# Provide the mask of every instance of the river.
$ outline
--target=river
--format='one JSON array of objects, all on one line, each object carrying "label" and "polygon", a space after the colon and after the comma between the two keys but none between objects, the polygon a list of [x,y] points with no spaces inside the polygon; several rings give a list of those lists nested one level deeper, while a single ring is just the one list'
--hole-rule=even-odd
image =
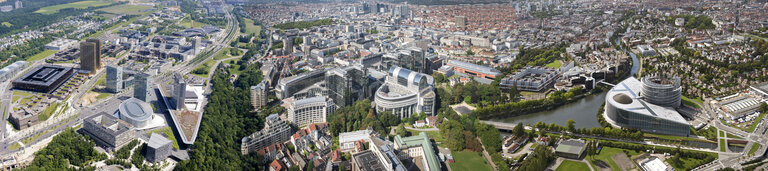
[{"label": "river", "polygon": [[[589,96],[572,103],[561,106],[551,110],[538,112],[514,117],[488,119],[492,121],[511,123],[517,124],[518,123],[528,124],[532,125],[540,121],[548,124],[553,123],[563,126],[565,126],[567,120],[574,119],[576,128],[586,128],[599,127],[601,126],[597,120],[597,113],[599,109],[604,102],[607,91],[605,91],[599,94]],[[630,51],[629,53],[632,58],[631,76],[638,72],[640,65],[636,55]]]}]

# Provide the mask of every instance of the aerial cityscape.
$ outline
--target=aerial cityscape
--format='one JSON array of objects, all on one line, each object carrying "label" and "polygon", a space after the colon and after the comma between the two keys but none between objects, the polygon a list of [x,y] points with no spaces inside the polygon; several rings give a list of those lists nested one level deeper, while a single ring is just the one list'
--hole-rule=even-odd
[{"label": "aerial cityscape", "polygon": [[347,171],[698,171],[768,171],[768,4],[767,0],[669,0],[0,0],[0,114],[0,165],[3,170],[125,170],[149,171],[192,170]]}]

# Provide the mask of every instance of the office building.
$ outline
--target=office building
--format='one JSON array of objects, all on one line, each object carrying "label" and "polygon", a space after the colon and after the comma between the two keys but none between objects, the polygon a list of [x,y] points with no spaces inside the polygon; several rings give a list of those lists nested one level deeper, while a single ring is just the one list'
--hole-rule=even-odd
[{"label": "office building", "polygon": [[293,53],[293,48],[294,38],[290,37],[285,37],[287,38],[283,39],[283,48],[284,54],[289,54]]},{"label": "office building", "polygon": [[281,79],[278,81],[278,85],[276,87],[276,94],[278,98],[283,99],[288,98],[292,96],[296,93],[309,87],[317,83],[319,83],[325,80],[325,75],[327,70],[320,69],[313,71],[307,72],[292,76]]},{"label": "office building", "polygon": [[368,88],[369,82],[367,70],[361,64],[354,64],[354,65],[342,68],[335,68],[328,71],[325,79],[329,97],[339,106],[344,106],[351,105],[354,101],[366,99],[370,96],[371,92]]},{"label": "office building", "polygon": [[367,130],[361,130],[349,132],[345,132],[339,133],[339,149],[343,152],[350,152],[355,150],[356,146],[356,142],[361,141],[366,142],[370,142],[372,134],[374,133],[373,130],[365,129]]},{"label": "office building", "polygon": [[394,67],[389,70],[385,83],[377,89],[374,99],[375,107],[377,113],[388,111],[402,118],[410,117],[413,114],[423,112],[428,116],[434,114],[434,105],[436,96],[434,90],[434,80],[431,76],[399,67]]},{"label": "office building", "polygon": [[254,109],[259,109],[266,106],[268,98],[268,83],[266,80],[262,80],[260,83],[255,86],[250,86],[251,103]]},{"label": "office building", "polygon": [[81,42],[80,45],[80,69],[84,70],[89,71],[89,74],[95,74],[98,69],[96,60],[98,60],[99,56],[97,56],[97,51],[99,50],[96,43],[87,41],[85,42]]},{"label": "office building", "polygon": [[135,139],[135,132],[132,125],[121,120],[111,115],[104,112],[100,113],[89,117],[84,120],[82,128],[87,135],[94,139],[96,143],[108,149],[118,149],[127,144],[131,141]]},{"label": "office building", "polygon": [[293,132],[292,131],[289,123],[285,121],[281,120],[278,114],[272,114],[266,118],[265,126],[261,131],[253,133],[252,135],[242,138],[241,143],[241,153],[245,155],[273,144],[288,141]]},{"label": "office building", "polygon": [[587,145],[586,141],[579,139],[569,139],[567,140],[563,140],[559,142],[555,150],[555,154],[558,156],[566,158],[575,159],[580,159],[584,156]]},{"label": "office building", "polygon": [[506,89],[510,89],[516,86],[517,90],[538,92],[543,91],[551,87],[560,75],[557,70],[544,67],[536,66],[532,67],[527,65],[525,68],[521,69],[514,73],[502,79],[500,83],[500,88]]},{"label": "office building", "polygon": [[297,100],[290,101],[287,110],[287,119],[292,123],[299,127],[303,127],[310,124],[315,123],[320,123],[325,122],[328,115],[334,112],[336,107],[332,99],[322,96],[313,97]]},{"label": "office building", "polygon": [[149,98],[151,94],[154,90],[154,87],[152,82],[153,78],[153,76],[145,73],[136,73],[134,77],[134,92],[133,97],[145,102],[149,102]]},{"label": "office building", "polygon": [[201,42],[200,38],[196,37],[194,37],[191,45],[192,55],[196,55],[199,54],[200,50],[200,46]]},{"label": "office building", "polygon": [[471,76],[489,79],[493,80],[497,77],[502,75],[502,73],[494,68],[481,65],[455,60],[449,60],[447,64],[445,65],[450,66],[452,66],[452,70],[456,72],[466,74]]},{"label": "office building", "polygon": [[377,171],[381,170],[396,171],[405,171],[407,170],[404,164],[400,160],[400,156],[397,155],[391,144],[377,137],[374,137],[369,144],[369,150],[359,152],[352,155],[352,160],[353,170],[366,171]]},{"label": "office building", "polygon": [[38,92],[43,93],[51,93],[59,87],[74,75],[74,69],[72,68],[55,65],[40,65],[13,81],[12,80],[12,84],[13,88],[18,89]]},{"label": "office building", "polygon": [[455,25],[456,23],[457,28],[462,29],[466,28],[467,18],[464,16],[456,16],[454,17],[455,21]]},{"label": "office building", "polygon": [[19,0],[17,0],[15,3],[15,9],[18,9],[23,8],[23,3]]},{"label": "office building", "polygon": [[394,67],[401,67],[405,68],[409,70],[416,71],[421,73],[425,73],[427,69],[426,62],[426,58],[425,54],[421,48],[415,47],[408,47],[410,48],[402,49],[393,53],[387,53],[383,55],[380,66],[379,70],[387,71]]},{"label": "office building", "polygon": [[176,73],[174,76],[174,80],[175,82],[173,86],[175,105],[176,110],[182,110],[186,108],[185,105],[185,99],[186,101],[185,95],[187,94],[187,90],[186,89],[187,85],[186,81],[180,74]]},{"label": "office building", "polygon": [[106,87],[107,90],[113,93],[117,93],[122,91],[123,87],[123,68],[119,66],[107,66]]},{"label": "office building", "polygon": [[120,118],[121,119],[131,124],[136,128],[139,129],[147,127],[150,123],[153,117],[154,112],[151,106],[146,102],[140,100],[136,98],[129,98],[121,103],[118,109]]},{"label": "office building", "polygon": [[145,156],[146,160],[152,163],[156,163],[164,160],[171,155],[172,145],[172,141],[161,135],[156,133],[152,133],[148,142],[147,143],[146,154]]},{"label": "office building", "polygon": [[0,80],[8,80],[12,79],[14,75],[23,70],[27,67],[28,62],[24,61],[17,61],[1,69],[0,70]]},{"label": "office building", "polygon": [[[690,133],[690,125],[673,107],[654,104],[649,102],[652,98],[657,97],[642,88],[648,84],[643,84],[634,77],[630,77],[616,85],[607,93],[606,98],[605,112],[603,114],[606,121],[615,127],[633,129],[637,129],[646,132],[671,135],[686,136]],[[643,95],[648,94],[652,96]]]},{"label": "office building", "polygon": [[424,171],[437,171],[441,170],[441,165],[434,147],[433,147],[429,137],[426,132],[422,132],[417,135],[408,137],[401,137],[400,135],[396,135],[394,139],[394,148],[401,151],[407,153],[409,157],[414,158],[420,158],[420,161],[413,161],[416,162],[421,162],[421,165],[424,166]]}]

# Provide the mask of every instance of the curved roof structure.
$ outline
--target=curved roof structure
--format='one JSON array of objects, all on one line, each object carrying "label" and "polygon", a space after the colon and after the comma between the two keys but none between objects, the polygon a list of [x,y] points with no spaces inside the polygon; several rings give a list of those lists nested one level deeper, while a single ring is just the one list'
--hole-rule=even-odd
[{"label": "curved roof structure", "polygon": [[142,127],[146,126],[151,119],[153,113],[154,113],[150,105],[147,103],[135,98],[131,98],[124,101],[120,104],[119,109],[121,119],[126,121],[132,124],[137,127]]},{"label": "curved roof structure", "polygon": [[650,103],[640,96],[639,94],[642,89],[642,83],[633,77],[631,77],[614,86],[607,94],[606,99],[607,106],[608,104],[616,108],[631,112],[637,114],[665,120],[682,124],[689,124],[674,108],[661,106]]}]

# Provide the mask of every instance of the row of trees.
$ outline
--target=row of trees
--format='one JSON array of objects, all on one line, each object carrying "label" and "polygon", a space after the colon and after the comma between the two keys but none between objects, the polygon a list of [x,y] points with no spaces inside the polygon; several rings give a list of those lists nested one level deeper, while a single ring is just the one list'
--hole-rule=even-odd
[{"label": "row of trees", "polygon": [[473,111],[478,117],[485,118],[495,117],[502,116],[515,116],[539,111],[549,109],[574,101],[583,96],[583,91],[580,87],[576,87],[567,92],[561,91],[556,91],[550,94],[547,98],[534,100],[527,100],[516,102],[512,102],[501,104],[495,105],[491,105],[484,107],[479,108]]},{"label": "row of trees", "polygon": [[546,170],[546,169],[550,162],[554,161],[557,158],[554,153],[544,146],[538,146],[531,155],[528,155],[528,159],[524,160],[521,164],[519,168],[516,170],[529,171],[535,171]]},{"label": "row of trees", "polygon": [[237,86],[233,86],[228,80],[229,73],[221,68],[218,68],[211,81],[212,87],[212,92],[209,96],[208,101],[195,144],[190,147],[190,159],[178,163],[175,170],[255,170],[261,167],[261,161],[258,156],[254,154],[248,155],[240,155],[240,148],[241,139],[263,128],[263,118],[254,112],[250,112],[251,108],[249,101],[249,87],[261,81],[257,75],[261,75],[258,68],[261,67],[257,64],[241,66],[248,68],[241,72],[241,75],[236,82]]},{"label": "row of trees", "polygon": [[[655,153],[668,153],[674,156],[669,163],[676,168],[681,168],[684,170],[694,169],[692,168],[688,168],[685,166],[693,167],[701,165],[712,162],[717,158],[717,154],[713,153],[704,152],[688,150],[682,150],[680,147],[676,148],[657,146],[653,146],[637,144],[625,143],[621,142],[609,141],[600,140],[599,143],[601,146],[618,148],[632,150],[637,151],[654,150]],[[688,161],[691,162],[696,162],[692,164],[690,163],[684,165],[681,159],[691,158],[699,160],[701,161]]]},{"label": "row of trees", "polygon": [[313,27],[315,26],[328,25],[335,23],[333,19],[325,18],[327,19],[323,19],[311,21],[301,21],[291,22],[279,24],[273,26],[274,28],[283,29],[301,29]]}]

